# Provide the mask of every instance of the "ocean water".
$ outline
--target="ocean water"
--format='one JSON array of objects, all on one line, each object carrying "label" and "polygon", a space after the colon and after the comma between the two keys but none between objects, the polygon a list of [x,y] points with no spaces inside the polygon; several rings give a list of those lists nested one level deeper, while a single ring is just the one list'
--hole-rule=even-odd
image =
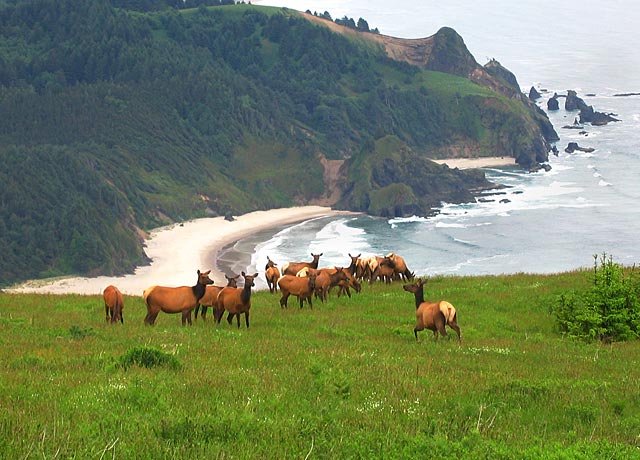
[{"label": "ocean water", "polygon": [[[548,114],[561,139],[557,142],[558,156],[550,155],[551,172],[528,173],[512,167],[484,170],[491,181],[510,186],[487,201],[457,205],[444,203],[438,216],[385,219],[363,216],[317,219],[254,236],[235,245],[222,258],[221,266],[228,270],[263,271],[267,255],[277,262],[312,259],[310,253],[322,253],[321,266],[348,264],[348,254],[384,254],[392,251],[402,255],[417,275],[454,274],[550,273],[592,266],[594,254],[610,254],[616,262],[631,265],[640,261],[640,96],[615,97],[616,93],[640,93],[640,53],[636,50],[640,37],[640,5],[628,0],[609,2],[585,1],[577,5],[543,1],[504,2],[496,0],[460,1],[403,1],[391,3],[380,0],[325,1],[272,0],[252,3],[329,13],[334,17],[364,17],[372,28],[377,26],[383,34],[406,38],[430,36],[443,26],[454,27],[481,65],[493,57],[514,73],[524,93],[533,85],[544,94],[538,103],[546,112],[546,101],[553,93],[564,94],[571,88],[597,111],[615,114],[622,121],[599,127],[585,126],[584,131],[561,128],[572,123],[577,114],[561,110]],[[594,152],[568,154],[563,151],[571,140],[583,147],[595,148]]]}]

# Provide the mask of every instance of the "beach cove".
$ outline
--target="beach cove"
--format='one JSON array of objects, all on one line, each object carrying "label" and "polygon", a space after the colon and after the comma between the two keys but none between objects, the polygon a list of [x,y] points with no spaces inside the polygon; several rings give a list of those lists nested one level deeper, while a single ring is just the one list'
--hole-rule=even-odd
[{"label": "beach cove", "polygon": [[195,284],[197,270],[212,270],[211,278],[219,285],[226,284],[223,273],[218,270],[216,261],[219,251],[235,242],[255,233],[315,218],[340,215],[341,211],[335,211],[328,207],[316,206],[303,206],[252,212],[236,217],[234,221],[227,221],[223,217],[203,218],[163,227],[152,231],[145,247],[146,252],[151,261],[149,265],[138,267],[133,274],[120,276],[80,277],[68,277],[49,280],[37,280],[29,281],[5,290],[12,293],[80,294],[91,295],[101,294],[105,287],[112,284],[118,287],[125,295],[141,295],[145,288],[154,285],[179,286]]},{"label": "beach cove", "polygon": [[[211,277],[217,285],[226,285],[225,274],[236,275],[249,267],[256,241],[267,240],[277,231],[291,225],[315,219],[358,215],[349,211],[339,211],[323,206],[301,206],[261,211],[256,211],[235,217],[234,221],[227,221],[222,216],[198,219],[169,225],[151,231],[145,246],[145,252],[151,260],[151,264],[137,267],[134,273],[121,276],[69,277],[28,281],[9,288],[4,292],[19,293],[65,294],[99,295],[110,283],[116,286],[126,295],[140,295],[148,287],[153,285],[176,286],[191,286],[196,282],[196,270],[211,270]],[[514,165],[512,158],[497,157],[484,158],[435,160],[452,168],[481,168],[502,165]],[[254,240],[244,245],[238,244],[252,236]],[[256,287],[265,289],[264,282]]]}]

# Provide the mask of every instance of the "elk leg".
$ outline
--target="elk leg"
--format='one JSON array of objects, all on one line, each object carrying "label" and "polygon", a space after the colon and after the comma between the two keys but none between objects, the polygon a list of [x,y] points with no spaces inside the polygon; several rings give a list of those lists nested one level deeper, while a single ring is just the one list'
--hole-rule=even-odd
[{"label": "elk leg", "polygon": [[247,329],[249,328],[249,311],[245,312],[245,321]]},{"label": "elk leg", "polygon": [[459,327],[455,321],[455,320],[448,325],[457,333],[458,339],[460,342],[461,338],[461,332]]},{"label": "elk leg", "polygon": [[283,292],[280,302],[281,308],[286,308],[288,307],[287,302],[288,304],[288,298],[290,294],[287,292]]}]

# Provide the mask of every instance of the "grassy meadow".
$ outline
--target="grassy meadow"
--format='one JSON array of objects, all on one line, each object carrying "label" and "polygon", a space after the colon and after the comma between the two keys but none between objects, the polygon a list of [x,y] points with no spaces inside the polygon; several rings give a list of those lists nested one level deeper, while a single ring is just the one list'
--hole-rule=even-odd
[{"label": "grassy meadow", "polygon": [[[463,340],[434,340],[430,331],[420,333],[420,344],[414,338],[415,309],[413,295],[402,290],[402,283],[366,285],[351,298],[330,296],[328,303],[300,310],[294,297],[285,311],[280,308],[277,297],[261,290],[253,294],[250,330],[240,327],[199,320],[190,327],[182,327],[179,315],[160,314],[153,328],[142,324],[146,311],[142,298],[125,296],[124,325],[107,325],[101,296],[0,294],[0,459],[197,459],[401,459],[405,458],[526,459],[640,459],[640,341],[608,344],[578,342],[559,335],[549,310],[559,293],[588,286],[588,272],[579,271],[562,274],[431,278],[424,289],[427,300],[447,299],[457,307]],[[164,352],[175,365],[123,366],[123,358],[140,347]]]}]

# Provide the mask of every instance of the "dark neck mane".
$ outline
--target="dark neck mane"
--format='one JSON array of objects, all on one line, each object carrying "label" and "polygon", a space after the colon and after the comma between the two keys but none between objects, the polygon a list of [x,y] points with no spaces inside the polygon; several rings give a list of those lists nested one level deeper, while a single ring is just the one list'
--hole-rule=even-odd
[{"label": "dark neck mane", "polygon": [[414,294],[415,298],[415,302],[416,310],[424,301],[424,287],[422,284]]},{"label": "dark neck mane", "polygon": [[245,285],[242,290],[240,298],[243,303],[243,304],[247,304],[250,299],[251,295],[251,286],[248,286],[245,282]]},{"label": "dark neck mane", "polygon": [[199,279],[198,282],[194,287],[193,285],[192,290],[197,300],[200,300],[204,295],[206,291],[206,285],[199,282],[201,281]]}]

